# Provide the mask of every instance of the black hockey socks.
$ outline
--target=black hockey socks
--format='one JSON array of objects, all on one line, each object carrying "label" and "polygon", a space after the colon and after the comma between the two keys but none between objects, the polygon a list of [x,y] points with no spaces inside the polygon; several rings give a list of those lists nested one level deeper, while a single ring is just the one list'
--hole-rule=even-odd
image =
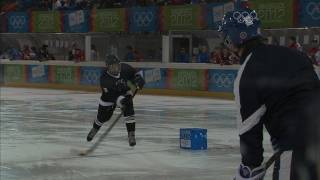
[{"label": "black hockey socks", "polygon": [[128,134],[128,138],[129,144],[130,146],[134,146],[136,145],[135,134],[135,121],[134,116],[127,116],[129,117],[125,117],[125,121]]}]

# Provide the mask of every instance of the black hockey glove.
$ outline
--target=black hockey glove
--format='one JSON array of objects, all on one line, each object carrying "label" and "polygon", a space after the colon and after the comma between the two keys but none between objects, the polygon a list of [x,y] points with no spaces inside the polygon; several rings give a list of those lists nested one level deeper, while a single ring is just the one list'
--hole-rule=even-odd
[{"label": "black hockey glove", "polygon": [[145,83],[145,80],[143,78],[140,74],[136,74],[135,77],[134,81],[136,86],[138,89],[142,89]]},{"label": "black hockey glove", "polygon": [[125,95],[125,97],[119,102],[123,105],[122,106],[126,107],[130,106],[133,102],[133,96],[129,94],[130,95]]}]

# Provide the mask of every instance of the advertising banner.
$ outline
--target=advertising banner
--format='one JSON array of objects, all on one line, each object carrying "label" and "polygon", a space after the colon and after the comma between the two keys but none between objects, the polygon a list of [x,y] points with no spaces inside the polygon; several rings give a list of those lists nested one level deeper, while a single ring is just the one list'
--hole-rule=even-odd
[{"label": "advertising banner", "polygon": [[127,29],[127,24],[126,9],[124,8],[115,8],[111,9],[100,9],[95,11],[91,11],[93,12],[93,20],[92,18],[93,24],[92,22],[93,27],[93,31],[98,32],[115,32],[126,31]]},{"label": "advertising banner", "polygon": [[67,66],[57,66],[53,69],[55,69],[54,73],[55,77],[54,83],[69,84],[76,84],[77,82],[76,68],[78,68],[79,67]]},{"label": "advertising banner", "polygon": [[230,3],[212,3],[207,5],[207,20],[208,28],[211,29],[218,29],[219,24],[220,24],[225,13],[229,12],[230,11],[234,10],[234,3],[232,2],[228,2]]},{"label": "advertising banner", "polygon": [[80,67],[80,84],[85,85],[99,85],[100,81],[100,77],[102,73],[103,69],[104,68],[98,67]]},{"label": "advertising banner", "polygon": [[209,73],[208,86],[208,91],[217,92],[233,92],[234,82],[235,79],[237,74],[237,70],[228,70],[212,69],[214,70],[209,70],[208,75]]},{"label": "advertising banner", "polygon": [[60,12],[58,11],[35,11],[33,12],[32,13],[32,17],[31,24],[32,32],[61,32],[61,27]]},{"label": "advertising banner", "polygon": [[262,27],[265,28],[286,28],[293,27],[293,23],[294,19],[293,14],[294,4],[293,0],[280,0],[282,1],[276,0],[253,0],[251,1],[250,1],[252,5],[252,9],[256,10],[259,17],[262,23]]},{"label": "advertising banner", "polygon": [[11,82],[20,83],[25,82],[25,66],[23,65],[15,65],[12,64],[8,65],[4,65],[4,79],[5,83]]},{"label": "advertising banner", "polygon": [[156,7],[132,7],[134,8],[130,8],[129,11],[128,17],[130,17],[129,22],[129,31],[132,32],[154,32],[158,31],[159,27],[158,26],[158,13],[159,15],[158,8]]},{"label": "advertising banner", "polygon": [[29,16],[27,12],[11,12],[7,14],[8,26],[8,32],[12,33],[21,32],[29,32]]},{"label": "advertising banner", "polygon": [[5,16],[0,16],[0,32],[5,33],[3,32],[8,32],[7,23],[7,17]]},{"label": "advertising banner", "polygon": [[320,0],[301,0],[299,1],[300,5],[299,24],[300,27],[306,27],[304,26],[311,27],[319,27],[320,25]]},{"label": "advertising banner", "polygon": [[161,19],[161,31],[176,30],[189,30],[200,29],[204,27],[204,25],[203,8],[199,5],[183,5],[179,6],[165,6],[161,7],[161,11],[160,15]]},{"label": "advertising banner", "polygon": [[207,70],[203,70],[185,69],[168,69],[168,80],[167,78],[168,84],[168,89],[187,90],[207,90]]},{"label": "advertising banner", "polygon": [[48,66],[42,65],[28,65],[27,68],[28,76],[27,81],[31,83],[48,83]]},{"label": "advertising banner", "polygon": [[153,68],[149,68],[147,69],[143,69],[143,75],[145,79],[146,83],[144,87],[147,88],[161,89],[165,89],[166,88],[167,70],[165,69],[156,68],[152,69]]},{"label": "advertising banner", "polygon": [[77,11],[67,11],[63,12],[63,16],[64,22],[63,31],[66,32],[89,32],[90,22],[89,24],[90,16],[90,12],[87,10],[79,10]]}]

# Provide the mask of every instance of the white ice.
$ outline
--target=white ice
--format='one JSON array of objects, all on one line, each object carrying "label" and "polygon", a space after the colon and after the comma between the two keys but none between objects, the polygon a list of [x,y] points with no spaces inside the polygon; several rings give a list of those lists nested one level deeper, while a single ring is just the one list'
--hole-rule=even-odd
[{"label": "white ice", "polygon": [[[232,180],[240,161],[239,142],[236,126],[235,113],[235,106],[233,101],[198,98],[138,95],[134,99],[137,125],[136,130],[137,145],[133,148],[129,147],[124,123],[119,121],[111,132],[94,152],[86,157],[80,157],[73,153],[71,149],[84,150],[91,146],[94,142],[86,143],[86,136],[89,131],[96,116],[98,101],[101,94],[75,91],[33,89],[11,88],[1,88],[1,109],[0,113],[1,123],[1,153],[0,180],[139,180]],[[179,128],[206,128],[208,132],[208,150],[201,150],[195,151],[180,149],[179,144]],[[263,143],[265,147],[265,158],[269,157],[272,153],[267,135]],[[101,129],[97,137],[106,129],[110,122],[107,122]],[[271,179],[269,171],[266,179]],[[114,117],[120,112],[116,111]]]}]

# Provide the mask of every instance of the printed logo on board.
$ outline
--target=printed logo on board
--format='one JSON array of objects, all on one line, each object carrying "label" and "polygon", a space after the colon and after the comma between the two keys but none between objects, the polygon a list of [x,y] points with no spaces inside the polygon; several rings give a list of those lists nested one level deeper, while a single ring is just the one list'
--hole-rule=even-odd
[{"label": "printed logo on board", "polygon": [[306,7],[306,11],[308,15],[309,15],[315,20],[320,20],[320,2],[316,3],[318,2],[310,2]]},{"label": "printed logo on board", "polygon": [[11,16],[9,19],[10,24],[15,28],[18,29],[20,29],[24,27],[27,21],[25,16]]},{"label": "printed logo on board", "polygon": [[223,88],[232,88],[234,83],[235,75],[236,74],[230,73],[214,73],[212,77],[213,79],[214,84],[218,87]]},{"label": "printed logo on board", "polygon": [[179,9],[171,11],[171,17],[170,15],[171,23],[172,25],[179,26],[183,26],[192,25],[193,19],[192,13],[192,9]]},{"label": "printed logo on board", "polygon": [[99,21],[99,24],[101,27],[114,28],[118,27],[120,23],[120,18],[118,13],[114,12],[104,12],[104,13],[100,15],[102,16]]},{"label": "printed logo on board", "polygon": [[133,16],[134,20],[135,24],[136,24],[140,27],[145,27],[149,25],[153,21],[154,15],[153,13],[149,11],[150,12],[135,12],[134,14],[134,18]]},{"label": "printed logo on board", "polygon": [[31,76],[32,78],[36,78],[41,77],[45,75],[45,70],[43,65],[39,65],[39,66],[32,67],[32,71],[31,69],[32,74]]},{"label": "printed logo on board", "polygon": [[83,73],[83,77],[85,81],[91,84],[97,84],[99,81],[100,76],[100,72],[95,70],[85,70]]}]

